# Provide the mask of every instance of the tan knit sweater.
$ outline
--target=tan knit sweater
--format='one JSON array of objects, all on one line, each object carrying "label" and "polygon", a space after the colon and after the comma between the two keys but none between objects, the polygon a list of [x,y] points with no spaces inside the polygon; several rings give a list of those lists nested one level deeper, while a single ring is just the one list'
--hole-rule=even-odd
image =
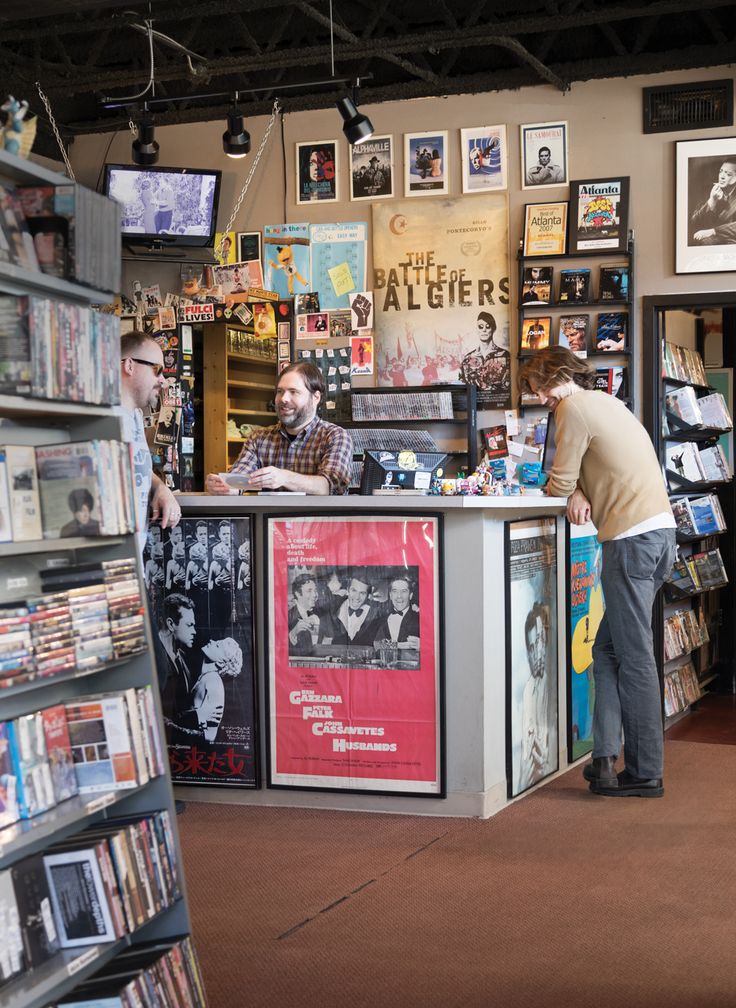
[{"label": "tan knit sweater", "polygon": [[671,509],[661,469],[648,434],[629,409],[620,401],[601,391],[578,389],[573,395],[560,401],[554,413],[556,451],[547,491],[552,496],[568,497],[578,486],[591,503],[592,519],[598,530],[600,542],[609,540],[646,519]]}]

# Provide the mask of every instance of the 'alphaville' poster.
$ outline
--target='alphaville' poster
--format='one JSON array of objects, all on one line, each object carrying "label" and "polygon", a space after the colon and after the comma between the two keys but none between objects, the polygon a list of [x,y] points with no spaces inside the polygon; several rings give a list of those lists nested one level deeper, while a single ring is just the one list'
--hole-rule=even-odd
[{"label": "'alphaville' poster", "polygon": [[462,380],[478,385],[478,405],[483,408],[511,408],[509,336],[509,305],[508,218],[506,193],[494,193],[466,199],[406,200],[373,206],[373,246],[376,341],[375,352],[379,386],[411,386]]}]

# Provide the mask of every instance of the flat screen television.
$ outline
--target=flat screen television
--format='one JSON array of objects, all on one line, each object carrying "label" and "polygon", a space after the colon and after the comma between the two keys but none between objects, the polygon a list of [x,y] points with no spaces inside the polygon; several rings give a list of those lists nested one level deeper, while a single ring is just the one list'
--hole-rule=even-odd
[{"label": "flat screen television", "polygon": [[106,164],[105,168],[104,193],[121,204],[121,227],[123,240],[130,244],[150,245],[160,243],[173,246],[205,247],[214,245],[221,174],[220,170],[161,167],[143,168],[133,165]]},{"label": "flat screen television", "polygon": [[401,489],[428,490],[433,476],[446,461],[447,454],[439,452],[416,452],[412,450],[400,451],[369,450],[364,453],[363,469],[360,486],[360,495],[370,495],[374,490],[386,487]]}]

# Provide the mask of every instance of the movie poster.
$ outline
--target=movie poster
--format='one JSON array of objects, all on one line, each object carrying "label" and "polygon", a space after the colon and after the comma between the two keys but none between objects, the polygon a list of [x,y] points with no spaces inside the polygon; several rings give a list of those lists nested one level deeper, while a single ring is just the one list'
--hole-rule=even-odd
[{"label": "movie poster", "polygon": [[370,519],[358,516],[269,518],[267,527],[268,583],[267,596],[268,615],[269,781],[270,786],[443,796],[441,639],[439,593],[439,517],[375,516]]},{"label": "movie poster", "polygon": [[144,554],[144,576],[148,594],[172,781],[180,783],[253,787],[257,786],[252,619],[250,518],[227,519],[211,518],[184,519],[175,528],[163,530],[157,525],[151,526]]},{"label": "movie poster", "polygon": [[509,345],[509,268],[507,244],[507,197],[503,192],[476,196],[471,202],[457,198],[438,201],[407,200],[373,205],[374,306],[377,384],[385,386],[413,386],[461,380],[478,385],[478,408],[511,409],[511,375]]},{"label": "movie poster", "polygon": [[508,625],[507,700],[507,775],[508,797],[512,798],[538,783],[558,769],[558,701],[556,520],[551,517],[507,523],[506,600]]},{"label": "movie poster", "polygon": [[569,596],[570,628],[570,664],[568,690],[569,727],[568,742],[569,760],[576,760],[592,750],[593,740],[592,736],[594,695],[593,663],[592,646],[605,609],[601,580],[602,547],[597,538],[597,531],[591,522],[581,526],[569,525],[570,543]]}]

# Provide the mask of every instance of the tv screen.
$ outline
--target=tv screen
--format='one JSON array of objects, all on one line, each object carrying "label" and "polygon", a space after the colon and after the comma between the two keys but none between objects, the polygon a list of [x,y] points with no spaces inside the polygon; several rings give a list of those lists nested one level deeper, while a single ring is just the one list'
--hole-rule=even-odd
[{"label": "tv screen", "polygon": [[128,165],[106,164],[104,190],[107,195],[121,204],[122,237],[130,243],[150,244],[160,242],[171,245],[198,247],[213,246],[215,237],[221,172],[217,170],[161,167],[144,168]]}]

